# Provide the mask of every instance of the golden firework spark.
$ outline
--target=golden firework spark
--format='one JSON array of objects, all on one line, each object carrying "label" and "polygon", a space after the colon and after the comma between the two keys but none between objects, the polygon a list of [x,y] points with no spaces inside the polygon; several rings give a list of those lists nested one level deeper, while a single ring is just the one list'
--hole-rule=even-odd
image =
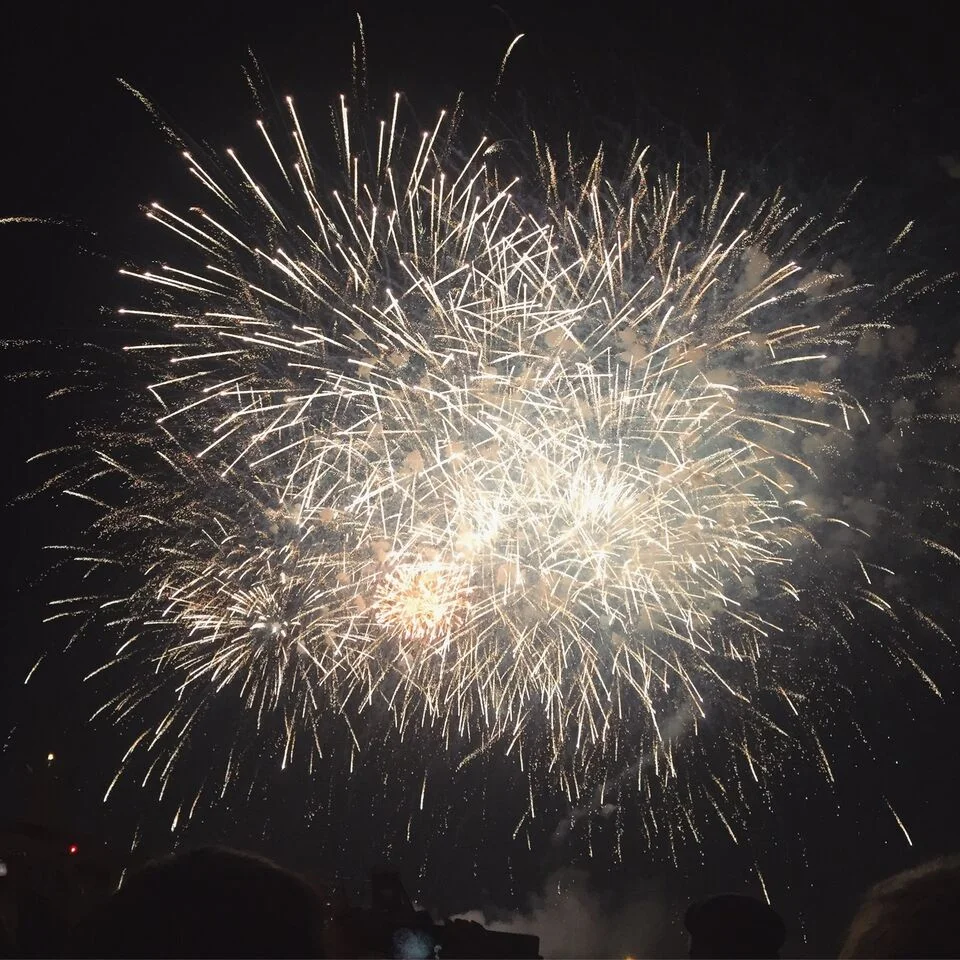
[{"label": "golden firework spark", "polygon": [[[342,170],[334,176],[318,167],[292,100],[286,118],[257,121],[270,162],[263,180],[236,154],[183,157],[206,199],[183,214],[153,203],[148,215],[185,242],[193,260],[126,273],[147,289],[144,303],[121,311],[131,328],[158,331],[126,348],[146,369],[154,423],[137,435],[104,437],[90,469],[64,473],[63,488],[103,506],[95,565],[124,543],[145,584],[132,595],[100,606],[126,634],[120,656],[141,656],[153,676],[172,678],[177,698],[160,723],[136,739],[125,760],[175,733],[172,757],[150,767],[165,785],[190,728],[218,697],[237,691],[260,723],[273,711],[283,716],[283,764],[301,748],[318,751],[328,713],[351,723],[366,704],[381,703],[400,729],[417,722],[480,744],[538,743],[572,803],[594,782],[584,769],[618,754],[622,733],[664,782],[676,779],[676,739],[665,718],[682,716],[684,732],[718,699],[731,703],[745,725],[774,726],[753,707],[762,672],[805,588],[792,573],[832,522],[866,542],[866,530],[817,508],[818,452],[867,423],[867,414],[836,373],[861,329],[844,325],[844,300],[857,292],[806,252],[835,225],[802,220],[780,192],[754,203],[720,185],[704,195],[686,192],[680,174],[656,175],[638,144],[614,174],[596,157],[562,159],[537,139],[529,182],[503,179],[485,138],[463,153],[444,113],[419,137],[403,129],[398,98],[373,132],[357,129],[343,101],[338,112]],[[850,584],[843,603],[852,618],[862,604],[892,612],[857,555],[864,582]],[[139,689],[116,697],[104,708],[126,717],[143,698]],[[755,777],[759,765],[742,733],[735,747]],[[110,501],[97,494],[105,476],[126,492]],[[796,714],[799,697],[771,682]],[[237,768],[231,751],[224,782]]]}]

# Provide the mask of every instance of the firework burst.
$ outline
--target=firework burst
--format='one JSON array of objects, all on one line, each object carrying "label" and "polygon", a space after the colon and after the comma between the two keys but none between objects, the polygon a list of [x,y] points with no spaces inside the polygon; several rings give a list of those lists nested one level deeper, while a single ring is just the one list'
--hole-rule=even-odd
[{"label": "firework burst", "polygon": [[[611,760],[632,771],[652,762],[660,781],[677,781],[680,736],[723,703],[732,748],[758,776],[753,736],[785,734],[760,702],[770,691],[795,715],[804,698],[789,677],[800,649],[867,606],[894,617],[883,568],[870,560],[869,529],[820,507],[828,450],[842,456],[871,419],[843,380],[865,327],[849,317],[860,290],[829,265],[824,240],[837,223],[802,218],[780,192],[756,202],[717,185],[688,192],[679,174],[656,174],[638,145],[614,175],[597,156],[560,158],[535,137],[528,172],[514,179],[487,139],[462,154],[456,124],[443,114],[421,137],[404,130],[397,97],[386,120],[365,131],[340,102],[335,130],[342,164],[334,177],[319,166],[291,100],[285,118],[258,123],[267,163],[262,180],[235,154],[184,157],[206,200],[181,215],[156,202],[148,215],[183,240],[189,260],[126,273],[146,286],[147,301],[122,311],[130,330],[158,330],[126,348],[140,364],[152,413],[134,432],[98,438],[93,467],[72,467],[59,483],[99,503],[94,566],[122,556],[139,580],[125,596],[75,606],[112,622],[123,635],[118,659],[142,664],[143,685],[115,696],[103,710],[129,720],[154,688],[170,699],[161,720],[138,732],[124,761],[169,739],[171,750],[150,766],[166,784],[182,746],[219,700],[239,697],[263,725],[280,716],[279,762],[320,751],[341,733],[372,713],[471,749],[527,750],[575,801],[605,779]],[[860,580],[836,584],[841,554],[859,564]],[[840,527],[850,542],[840,552],[828,531]],[[918,276],[899,295],[926,285]]]}]

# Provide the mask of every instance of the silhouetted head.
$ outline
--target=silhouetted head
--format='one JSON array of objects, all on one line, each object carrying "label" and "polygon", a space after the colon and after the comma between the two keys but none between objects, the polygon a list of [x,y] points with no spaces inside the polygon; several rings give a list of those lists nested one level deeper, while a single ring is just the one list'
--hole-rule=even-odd
[{"label": "silhouetted head", "polygon": [[76,931],[74,952],[77,956],[198,958],[235,957],[322,957],[323,902],[318,894],[303,878],[255,855],[208,847],[151,863],[135,874]]},{"label": "silhouetted head", "polygon": [[778,957],[786,934],[784,922],[773,909],[754,897],[738,894],[723,894],[691,905],[685,916],[685,925],[691,937],[689,954],[690,958],[743,958],[747,960],[773,960]]},{"label": "silhouetted head", "polygon": [[943,958],[960,956],[960,855],[936,860],[914,869],[900,873],[878,884],[868,891],[853,921],[840,954],[841,958],[884,958],[888,960],[912,957]]}]

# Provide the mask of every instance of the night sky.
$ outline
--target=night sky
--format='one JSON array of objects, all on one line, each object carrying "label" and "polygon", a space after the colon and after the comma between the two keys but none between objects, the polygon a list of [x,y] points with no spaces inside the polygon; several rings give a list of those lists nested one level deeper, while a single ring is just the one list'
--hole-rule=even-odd
[{"label": "night sky", "polygon": [[[736,179],[785,188],[816,210],[864,178],[860,200],[851,212],[853,242],[880,252],[908,219],[917,221],[908,264],[943,274],[955,269],[960,255],[960,98],[951,36],[941,23],[907,8],[888,18],[844,8],[665,5],[586,3],[566,13],[555,4],[261,4],[247,8],[199,1],[190,5],[20,4],[5,16],[3,71],[5,144],[0,213],[59,222],[0,226],[5,340],[42,338],[48,346],[5,350],[3,500],[10,502],[46,478],[27,456],[70,439],[47,379],[17,377],[18,371],[44,369],[66,380],[74,355],[66,345],[103,339],[111,309],[131,297],[116,267],[156,256],[157,231],[143,220],[139,205],[157,199],[183,206],[191,196],[182,161],[142,106],[115,78],[140,89],[179,129],[218,148],[249,143],[255,111],[240,69],[252,49],[278,98],[292,92],[319,140],[329,131],[327,105],[350,86],[350,53],[359,9],[365,26],[371,99],[379,105],[398,88],[426,119],[464,90],[467,106],[510,123],[523,114],[557,135],[570,128],[584,144],[631,134],[681,159],[699,157],[709,131],[716,161]],[[384,760],[354,772],[279,773],[267,756],[249,793],[211,807],[176,837],[179,843],[222,842],[259,851],[319,875],[361,877],[377,864],[394,863],[422,904],[447,913],[473,911],[507,922],[526,910],[549,955],[616,951],[679,956],[684,950],[681,917],[688,900],[723,890],[759,891],[755,863],[788,927],[794,955],[831,955],[864,887],[898,870],[958,848],[960,661],[945,642],[923,662],[945,695],[941,702],[914,676],[859,683],[858,720],[869,733],[875,762],[837,747],[834,786],[816,769],[786,768],[741,845],[708,830],[701,846],[669,851],[626,838],[622,861],[614,858],[607,824],[598,821],[593,858],[577,842],[552,840],[549,825],[531,851],[497,812],[515,782],[490,758],[444,787],[445,759],[414,743]],[[170,813],[132,783],[100,803],[126,741],[121,732],[85,722],[106,691],[79,680],[99,662],[89,643],[60,654],[66,634],[41,626],[45,602],[68,589],[65,572],[40,579],[50,560],[42,545],[76,538],[87,514],[40,498],[6,507],[0,675],[0,815],[36,816],[38,794],[70,829],[124,852],[138,830],[144,852],[165,853],[171,846]],[[955,292],[910,318],[923,350],[949,352],[960,339]],[[948,585],[937,584],[927,598],[954,632],[960,627]],[[446,805],[441,815],[417,815],[424,769],[429,783]],[[217,730],[211,730],[182,776],[203,778],[203,752],[218,753]],[[511,55],[495,105],[490,97],[505,48],[518,32],[526,35]],[[49,750],[56,754],[56,788],[36,784]],[[111,415],[115,399],[91,400],[91,416]],[[44,649],[51,652],[26,689],[21,680]],[[896,809],[914,840],[909,847],[884,798]],[[542,817],[558,823],[564,812],[547,804]],[[225,710],[224,736],[237,720]]]}]

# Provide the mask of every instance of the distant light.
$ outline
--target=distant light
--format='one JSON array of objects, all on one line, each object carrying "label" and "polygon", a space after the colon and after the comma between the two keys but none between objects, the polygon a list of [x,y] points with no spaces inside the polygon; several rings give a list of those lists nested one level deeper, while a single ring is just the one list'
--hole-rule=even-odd
[{"label": "distant light", "polygon": [[47,761],[52,763],[55,759],[55,754],[51,752],[47,754]]},{"label": "distant light", "polygon": [[0,877],[5,877],[8,873],[8,868],[6,863],[0,860]]},{"label": "distant light", "polygon": [[70,855],[74,855],[78,853],[78,846],[75,844],[69,844],[68,851]]}]

